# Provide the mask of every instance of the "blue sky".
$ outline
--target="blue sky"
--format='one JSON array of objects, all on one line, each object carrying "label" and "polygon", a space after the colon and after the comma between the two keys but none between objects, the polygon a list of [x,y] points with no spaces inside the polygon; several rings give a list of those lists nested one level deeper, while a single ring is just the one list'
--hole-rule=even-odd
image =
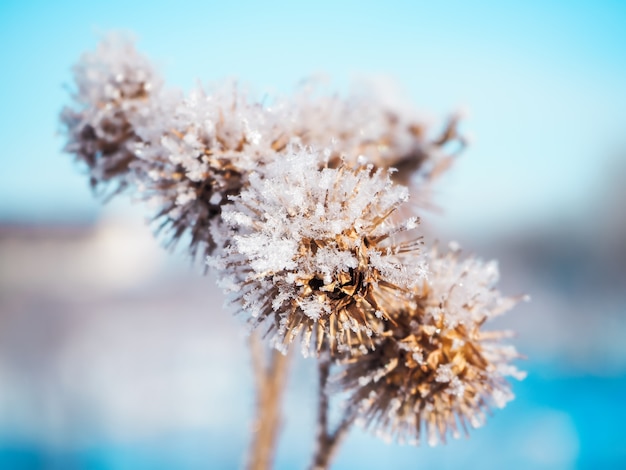
[{"label": "blue sky", "polygon": [[[438,187],[437,201],[446,211],[439,223],[450,231],[514,230],[580,215],[580,211],[601,195],[607,177],[626,146],[626,3],[622,2],[410,2],[225,2],[123,1],[93,2],[61,1],[53,2],[4,0],[0,7],[0,56],[4,65],[0,78],[0,126],[4,143],[0,176],[0,221],[63,221],[97,217],[101,209],[91,196],[86,182],[70,158],[60,152],[64,140],[58,135],[57,115],[68,98],[64,85],[70,83],[70,68],[84,50],[95,47],[98,37],[110,30],[132,31],[138,39],[138,47],[159,65],[169,85],[188,88],[198,79],[211,82],[226,77],[237,77],[259,91],[287,92],[302,79],[315,73],[325,73],[340,89],[357,77],[385,77],[396,81],[416,107],[440,116],[459,108],[470,111],[463,128],[475,138],[473,144]],[[117,203],[110,210],[125,210],[127,203]]]}]

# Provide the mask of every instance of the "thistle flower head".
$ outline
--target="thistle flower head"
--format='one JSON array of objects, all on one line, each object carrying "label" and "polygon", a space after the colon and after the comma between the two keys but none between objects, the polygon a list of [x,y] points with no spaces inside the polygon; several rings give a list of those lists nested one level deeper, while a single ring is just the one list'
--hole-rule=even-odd
[{"label": "thistle flower head", "polygon": [[246,183],[248,173],[276,155],[276,136],[279,132],[275,115],[247,97],[235,84],[229,83],[213,90],[210,94],[200,87],[184,98],[174,99],[168,103],[163,99],[152,103],[154,120],[150,125],[136,129],[142,140],[134,149],[139,159],[136,165],[140,179],[139,189],[142,196],[155,202],[159,208],[155,218],[172,241],[176,242],[185,234],[191,235],[190,248],[193,256],[200,247],[204,257],[215,247],[210,227],[219,220],[222,205],[227,204],[229,196],[238,194]]},{"label": "thistle flower head", "polygon": [[367,86],[359,92],[344,97],[319,93],[314,82],[305,87],[290,100],[286,107],[292,113],[290,135],[298,137],[303,144],[327,148],[332,151],[331,164],[336,164],[342,159],[355,163],[358,157],[364,157],[378,168],[397,168],[401,170],[393,174],[394,181],[407,185],[412,177],[416,176],[420,181],[419,189],[451,165],[454,155],[448,144],[455,142],[461,149],[464,145],[464,139],[457,131],[457,117],[451,118],[440,135],[433,135],[432,126],[428,119],[407,108],[397,96],[390,96],[389,91],[380,86]]},{"label": "thistle flower head", "polygon": [[[313,336],[318,350],[324,342],[333,350],[345,348],[354,336],[363,345],[371,344],[370,337],[388,316],[387,307],[394,299],[423,280],[425,271],[418,257],[419,240],[395,243],[395,234],[417,227],[415,217],[401,224],[392,223],[391,216],[408,197],[406,188],[394,185],[382,170],[374,171],[371,166],[328,168],[323,165],[319,155],[304,149],[287,154],[268,165],[263,172],[251,173],[248,187],[233,199],[233,204],[224,208],[222,217],[231,230],[231,243],[221,255],[210,262],[221,271],[222,283],[236,293],[235,299],[254,319],[254,323],[263,324],[279,349],[291,343],[298,334],[303,333],[303,349],[308,349]],[[411,263],[405,263],[408,253],[412,259]]]},{"label": "thistle flower head", "polygon": [[68,142],[64,151],[74,154],[78,160],[86,164],[90,172],[90,183],[94,189],[105,187],[112,182],[117,185],[112,193],[118,192],[129,184],[128,178],[131,164],[135,159],[133,147],[139,140],[134,130],[146,116],[145,107],[151,95],[161,88],[161,79],[157,76],[148,60],[138,53],[130,40],[121,36],[111,35],[100,43],[95,51],[84,54],[73,70],[77,90],[73,97],[73,106],[64,108],[61,115],[61,121],[68,135]]},{"label": "thistle flower head", "polygon": [[396,437],[402,441],[418,443],[424,433],[430,446],[445,441],[448,433],[458,438],[461,428],[467,434],[467,426],[478,427],[482,425],[490,406],[503,407],[513,396],[505,376],[512,376],[519,379],[525,377],[509,361],[519,357],[513,346],[502,345],[497,341],[509,334],[504,331],[480,331],[484,322],[506,311],[516,303],[515,299],[505,298],[493,287],[499,278],[496,263],[484,263],[472,258],[460,262],[454,252],[441,257],[434,251],[429,266],[429,278],[414,301],[400,309],[394,316],[395,324],[389,322],[385,331],[376,338],[376,350],[347,358],[336,380],[340,387],[351,392],[351,403],[364,425],[387,437]]}]

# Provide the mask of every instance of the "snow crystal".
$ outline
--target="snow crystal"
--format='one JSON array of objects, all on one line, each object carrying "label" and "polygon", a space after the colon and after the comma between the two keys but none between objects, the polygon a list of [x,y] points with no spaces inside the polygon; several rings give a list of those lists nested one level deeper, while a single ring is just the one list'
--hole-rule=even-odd
[{"label": "snow crystal", "polygon": [[450,382],[455,376],[452,370],[452,364],[441,364],[437,369],[435,379],[438,382]]}]

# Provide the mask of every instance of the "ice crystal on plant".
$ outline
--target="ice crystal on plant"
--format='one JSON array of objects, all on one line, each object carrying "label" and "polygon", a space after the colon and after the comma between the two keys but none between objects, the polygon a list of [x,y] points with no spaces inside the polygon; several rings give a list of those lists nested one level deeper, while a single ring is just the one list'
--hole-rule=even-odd
[{"label": "ice crystal on plant", "polygon": [[525,375],[509,362],[519,357],[514,347],[501,344],[499,340],[508,336],[506,331],[480,331],[484,323],[512,307],[517,300],[503,297],[495,288],[498,277],[497,266],[493,263],[484,263],[471,257],[460,262],[457,252],[439,256],[434,249],[429,260],[429,278],[420,288],[413,304],[405,303],[397,312],[390,312],[393,322],[387,322],[385,331],[374,340],[376,349],[364,355],[352,355],[343,362],[343,368],[336,380],[341,389],[351,392],[351,403],[365,424],[378,432],[417,444],[424,433],[430,446],[445,441],[448,433],[457,438],[461,430],[482,425],[490,405],[502,408],[513,396],[505,376],[512,376],[521,380]]},{"label": "ice crystal on plant", "polygon": [[227,284],[240,286],[234,301],[270,332],[277,347],[285,347],[301,332],[305,347],[309,347],[312,337],[317,350],[325,343],[333,350],[348,347],[353,336],[362,345],[371,345],[371,337],[389,317],[387,310],[398,295],[403,295],[424,280],[425,270],[419,255],[419,239],[399,241],[399,233],[415,226],[415,218],[403,223],[392,222],[392,215],[408,198],[407,188],[392,183],[387,172],[368,166],[329,168],[320,155],[307,149],[295,149],[249,177],[249,184],[222,212],[223,221],[232,229],[231,243],[221,255],[212,260],[212,265],[221,267],[220,275],[232,279]]}]

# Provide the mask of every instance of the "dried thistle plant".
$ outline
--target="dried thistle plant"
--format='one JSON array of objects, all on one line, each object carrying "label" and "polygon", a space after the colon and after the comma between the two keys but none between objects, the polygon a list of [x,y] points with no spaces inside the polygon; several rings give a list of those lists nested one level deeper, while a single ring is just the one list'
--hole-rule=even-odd
[{"label": "dried thistle plant", "polygon": [[[519,357],[514,348],[500,343],[509,333],[481,331],[483,323],[511,308],[517,300],[504,297],[494,288],[498,278],[497,265],[469,258],[462,262],[455,251],[442,256],[435,248],[424,255],[415,208],[427,205],[431,184],[452,162],[456,153],[449,145],[465,146],[454,115],[434,137],[430,126],[411,112],[391,106],[367,93],[348,96],[319,96],[309,89],[265,107],[231,83],[208,91],[200,86],[188,95],[164,88],[152,65],[125,38],[109,37],[74,67],[76,87],[72,106],[64,109],[60,119],[67,135],[66,151],[87,166],[92,188],[113,195],[123,191],[157,206],[154,222],[172,244],[184,239],[191,255],[205,257],[234,304],[275,351],[266,366],[259,356],[264,354],[256,335],[251,342],[259,395],[258,434],[253,438],[248,465],[250,469],[269,469],[279,427],[280,400],[290,344],[300,342],[303,354],[314,356],[319,368],[318,433],[311,468],[327,469],[341,441],[356,420],[377,433],[417,444],[425,433],[429,445],[445,441],[447,435],[481,425],[489,406],[501,407],[513,397],[506,376],[523,377],[510,362]],[[329,401],[336,393],[350,396],[335,430],[328,426]]]}]

